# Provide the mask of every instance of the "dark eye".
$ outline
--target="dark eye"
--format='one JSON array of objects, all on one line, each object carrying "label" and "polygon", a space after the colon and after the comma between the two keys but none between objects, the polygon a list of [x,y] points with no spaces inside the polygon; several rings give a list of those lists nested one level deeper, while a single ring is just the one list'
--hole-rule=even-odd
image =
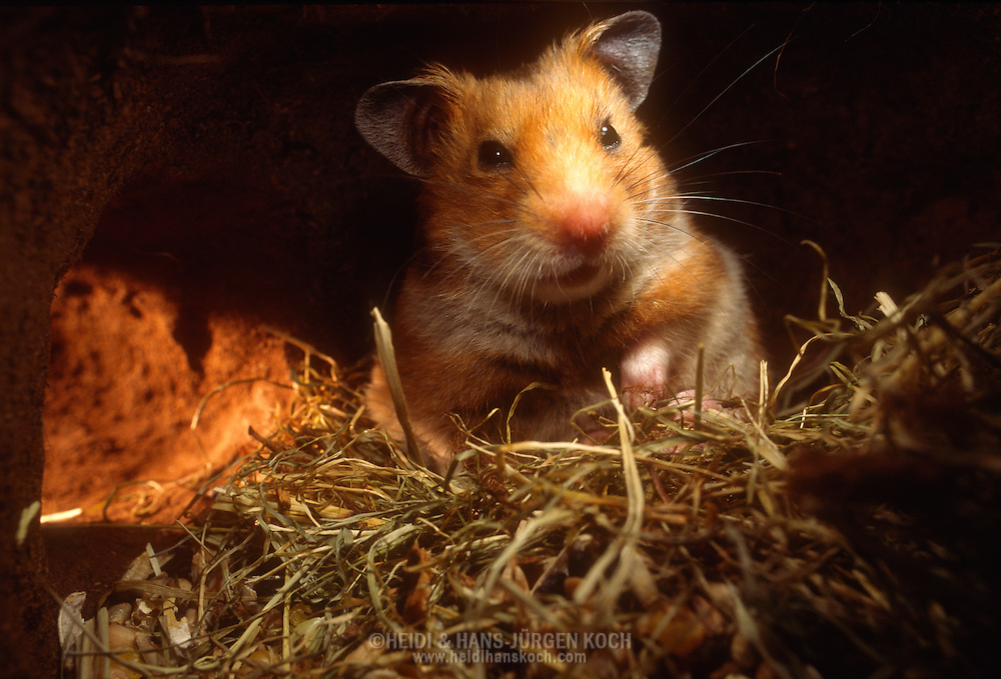
[{"label": "dark eye", "polygon": [[478,161],[481,169],[488,170],[494,170],[513,163],[513,157],[510,151],[502,144],[495,140],[488,140],[481,143],[478,152]]},{"label": "dark eye", "polygon": [[600,128],[599,139],[603,147],[606,151],[610,151],[617,147],[621,141],[619,134],[611,124],[610,121],[606,119]]}]

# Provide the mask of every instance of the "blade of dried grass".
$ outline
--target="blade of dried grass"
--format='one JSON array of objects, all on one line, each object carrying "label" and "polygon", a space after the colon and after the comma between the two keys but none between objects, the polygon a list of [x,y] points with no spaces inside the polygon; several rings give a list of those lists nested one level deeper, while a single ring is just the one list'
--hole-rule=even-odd
[{"label": "blade of dried grass", "polygon": [[500,555],[494,559],[481,578],[467,619],[478,619],[485,616],[485,611],[492,602],[491,598],[504,570],[517,555],[526,549],[527,545],[535,539],[537,535],[552,526],[563,526],[573,521],[575,517],[573,512],[555,505],[555,498],[550,505],[539,511],[531,518],[522,523]]},{"label": "blade of dried grass", "polygon": [[623,472],[628,498],[627,512],[622,530],[593,564],[573,594],[574,601],[581,606],[590,599],[605,576],[605,571],[617,559],[619,564],[600,592],[597,607],[606,610],[613,609],[615,603],[628,580],[629,574],[635,566],[637,543],[643,521],[645,497],[632,447],[634,431],[616,392],[610,372],[603,368],[602,374],[617,413]]},{"label": "blade of dried grass", "polygon": [[[411,424],[402,384],[396,362],[392,341],[392,334],[388,324],[382,316],[380,311],[377,307],[372,310],[377,351],[378,356],[383,368],[396,410],[397,417],[404,432],[407,446],[407,454],[411,459],[419,461],[424,459],[423,454],[417,443]],[[403,458],[406,468],[414,469],[407,458]]]},{"label": "blade of dried grass", "polygon": [[[910,393],[947,380],[963,380],[967,392],[985,378],[975,368],[997,358],[997,347],[980,357],[973,342],[997,342],[998,333],[982,326],[998,313],[998,304],[975,296],[942,315],[934,304],[943,287],[968,280],[997,295],[996,283],[982,283],[983,270],[948,273],[915,300],[908,298],[882,320],[848,316],[839,288],[825,276],[823,294],[833,294],[840,314],[853,328],[842,332],[838,319],[825,317],[805,327],[816,334],[805,342],[784,379],[770,393],[765,377],[758,385],[762,401],[796,400],[804,374],[829,376],[790,415],[769,419],[767,409],[745,406],[747,421],[722,417],[695,404],[701,430],[683,426],[679,408],[642,409],[630,423],[610,386],[621,447],[562,443],[512,442],[493,446],[472,438],[467,456],[485,460],[479,475],[460,474],[450,494],[438,491],[432,476],[386,468],[367,459],[368,450],[391,451],[380,434],[354,431],[361,409],[357,403],[339,403],[318,416],[324,398],[358,399],[358,394],[334,374],[335,389],[314,373],[303,374],[300,424],[286,426],[281,435],[292,443],[266,446],[260,463],[248,463],[217,502],[218,513],[192,543],[218,553],[213,565],[201,571],[198,616],[214,606],[232,607],[241,583],[254,586],[269,574],[310,574],[283,594],[278,622],[258,616],[259,633],[239,653],[267,647],[285,662],[302,647],[290,643],[292,601],[325,610],[323,657],[303,671],[314,673],[346,658],[359,636],[345,635],[344,623],[327,623],[330,611],[344,611],[357,630],[514,629],[515,623],[576,631],[631,620],[619,594],[638,586],[627,565],[658,564],[642,585],[644,606],[663,607],[666,601],[689,605],[695,592],[707,593],[732,624],[758,647],[774,674],[780,674],[788,651],[775,641],[769,617],[751,618],[751,603],[761,592],[793,592],[849,639],[864,639],[875,624],[892,620],[896,596],[839,533],[799,508],[784,483],[786,452],[801,445],[831,454],[864,451],[884,413],[887,388]],[[416,540],[429,552],[428,619],[404,626],[387,594],[401,583],[409,546]],[[591,596],[578,598],[579,584],[570,599],[538,589],[600,534],[614,535],[584,574]],[[212,632],[215,649],[231,648],[252,621],[244,619]],[[626,666],[654,666],[668,651],[651,644],[625,654]],[[525,563],[543,564],[542,575],[528,590],[507,575]],[[487,676],[493,668],[446,666],[419,670],[447,676]],[[388,671],[407,671],[408,653],[370,659]],[[837,359],[840,352],[869,343],[871,355],[855,361]],[[663,492],[647,501],[641,471],[663,483]],[[207,589],[212,573],[221,573],[227,585],[214,594]],[[820,345],[826,349],[818,365],[806,359]],[[233,658],[212,671],[233,673]],[[588,612],[598,602],[603,619]],[[743,579],[731,585],[734,567]]]}]

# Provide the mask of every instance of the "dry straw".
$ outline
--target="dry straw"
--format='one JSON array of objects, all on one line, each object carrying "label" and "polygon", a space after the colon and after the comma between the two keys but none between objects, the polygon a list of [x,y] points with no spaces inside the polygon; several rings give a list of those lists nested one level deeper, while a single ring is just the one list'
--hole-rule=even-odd
[{"label": "dry straw", "polygon": [[[1001,262],[995,253],[942,269],[925,289],[898,303],[883,294],[873,315],[850,315],[833,281],[825,285],[816,321],[789,320],[803,347],[773,390],[763,368],[759,404],[731,401],[720,411],[674,402],[627,417],[606,374],[613,413],[609,444],[486,442],[467,429],[467,447],[444,479],[424,469],[365,420],[361,370],[346,371],[308,346],[294,379],[298,397],[294,411],[226,483],[213,488],[213,511],[185,525],[186,537],[164,554],[142,554],[67,655],[79,677],[321,677],[540,677],[699,676],[708,677],[975,676],[992,658],[980,641],[999,632],[990,578],[997,550],[1001,465]],[[382,333],[384,360],[392,342]]]}]

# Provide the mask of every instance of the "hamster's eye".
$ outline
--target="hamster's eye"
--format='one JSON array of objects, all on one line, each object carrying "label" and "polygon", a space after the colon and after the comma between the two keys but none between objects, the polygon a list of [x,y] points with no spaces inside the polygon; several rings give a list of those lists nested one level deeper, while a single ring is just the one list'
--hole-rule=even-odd
[{"label": "hamster's eye", "polygon": [[607,118],[600,127],[599,140],[605,150],[609,152],[620,145],[621,137]]},{"label": "hamster's eye", "polygon": [[480,144],[478,152],[478,161],[481,169],[488,170],[495,170],[513,163],[513,157],[510,151],[502,144],[495,140],[487,140]]}]

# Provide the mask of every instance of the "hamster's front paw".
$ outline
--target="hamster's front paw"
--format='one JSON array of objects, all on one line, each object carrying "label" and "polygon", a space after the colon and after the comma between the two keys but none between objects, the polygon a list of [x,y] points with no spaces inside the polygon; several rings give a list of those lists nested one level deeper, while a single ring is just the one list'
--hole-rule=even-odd
[{"label": "hamster's front paw", "polygon": [[661,337],[653,333],[647,333],[632,344],[622,356],[620,382],[621,380],[620,398],[627,409],[634,410],[642,406],[651,406],[670,395],[667,390],[668,370],[671,359],[671,353],[666,341]]},{"label": "hamster's front paw", "polygon": [[638,385],[627,386],[620,390],[620,399],[628,413],[634,411],[641,407],[655,407],[670,396],[664,383],[659,384]]}]

